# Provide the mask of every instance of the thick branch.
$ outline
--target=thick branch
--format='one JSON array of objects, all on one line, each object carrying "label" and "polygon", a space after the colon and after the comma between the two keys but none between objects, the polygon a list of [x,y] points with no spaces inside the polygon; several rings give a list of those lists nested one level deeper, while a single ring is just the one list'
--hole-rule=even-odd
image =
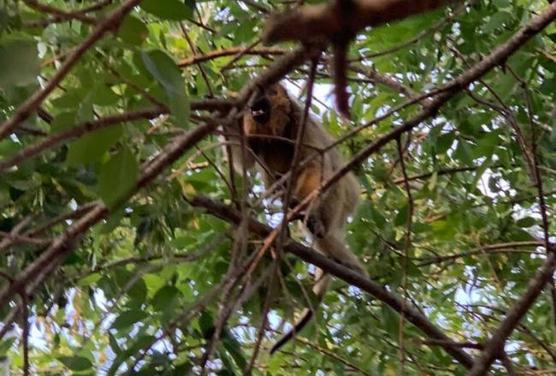
[{"label": "thick branch", "polygon": [[[77,238],[102,219],[108,214],[109,210],[104,204],[99,203],[80,219],[76,221],[60,236],[55,239],[47,250],[42,253],[35,261],[25,268],[13,282],[3,287],[0,291],[0,306],[5,305],[8,299],[12,298],[14,294],[23,291],[28,294],[50,274],[54,271],[64,257],[71,253]],[[127,201],[137,191],[150,183],[168,166],[180,157],[184,151],[190,148],[216,128],[216,123],[201,126],[183,135],[177,137],[171,145],[153,161],[144,168],[141,176],[133,190],[121,198],[121,202]]]},{"label": "thick branch", "polygon": [[[396,295],[388,291],[375,282],[344,266],[297,242],[290,241],[283,245],[285,250],[337,277],[352,285],[357,287],[385,303],[398,312],[404,314],[405,318],[425,333],[431,339],[439,340],[443,343],[442,347],[465,367],[471,368],[471,357],[460,348],[452,345],[453,341],[441,330],[432,323],[413,306],[411,302],[404,301]],[[235,209],[202,196],[197,196],[186,200],[193,206],[203,208],[215,216],[237,225],[241,222],[241,213]],[[262,237],[268,236],[272,231],[270,227],[254,220],[249,219],[249,230]]]},{"label": "thick branch", "polygon": [[[22,149],[7,158],[0,160],[0,172],[16,165],[27,159],[37,156],[45,151],[58,145],[63,142],[81,137],[85,134],[122,123],[143,119],[152,119],[170,112],[166,107],[156,107],[113,115],[108,116],[94,120],[81,123],[72,128],[61,131],[41,140]],[[227,111],[235,106],[237,102],[218,99],[208,99],[199,101],[191,101],[191,108],[194,110]]]},{"label": "thick branch", "polygon": [[[445,91],[432,99],[418,115],[401,126],[394,129],[356,154],[350,162],[345,165],[324,183],[322,187],[306,197],[289,215],[295,216],[322,192],[328,189],[337,181],[356,166],[366,160],[370,155],[379,151],[384,145],[416,127],[423,121],[435,115],[440,108],[459,91],[504,61],[525,43],[551,23],[556,17],[556,2],[548,6],[542,13],[531,19],[529,23],[506,42],[495,49],[480,62],[457,78],[445,85]],[[481,375],[487,372],[494,359],[499,356],[499,352],[507,338],[541,292],[545,284],[552,276],[556,262],[556,254],[552,253],[548,256],[547,261],[533,281],[526,293],[515,306],[485,348],[485,352],[475,364],[475,369],[472,374]]]},{"label": "thick branch", "polygon": [[444,5],[448,1],[442,0],[422,0],[418,1],[406,0],[354,0],[348,1],[332,0],[325,4],[303,6],[271,17],[267,22],[263,35],[263,40],[267,43],[273,43],[288,40],[296,40],[304,42],[319,39],[333,40],[339,35],[353,35],[367,26],[375,26],[409,17]]}]

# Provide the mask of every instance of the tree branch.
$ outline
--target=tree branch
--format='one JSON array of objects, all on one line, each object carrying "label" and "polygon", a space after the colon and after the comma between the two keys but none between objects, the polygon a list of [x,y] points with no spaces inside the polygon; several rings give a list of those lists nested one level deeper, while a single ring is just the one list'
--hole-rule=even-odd
[{"label": "tree branch", "polygon": [[167,113],[167,110],[160,108],[151,108],[104,117],[100,119],[82,123],[72,128],[58,132],[46,138],[24,148],[15,153],[6,159],[0,160],[0,172],[4,171],[9,168],[27,159],[31,158],[40,154],[46,150],[58,145],[63,142],[77,138],[89,133],[117,124],[143,119],[152,119],[163,114]]},{"label": "tree branch", "polygon": [[62,64],[59,69],[50,80],[42,89],[37,91],[21,105],[10,118],[0,125],[0,140],[4,138],[10,134],[12,130],[29,117],[58,85],[72,69],[74,65],[78,62],[86,51],[90,48],[109,31],[116,29],[121,21],[141,0],[127,0],[122,6],[117,9],[109,16],[98,25],[85,41],[73,50]]},{"label": "tree branch", "polygon": [[242,53],[245,55],[257,55],[261,56],[276,55],[282,55],[286,53],[286,50],[275,48],[253,48],[246,51],[244,47],[230,47],[230,48],[214,50],[203,54],[194,55],[188,58],[181,60],[178,64],[179,68],[183,68],[200,62],[204,62],[222,57],[232,56]]},{"label": "tree branch", "polygon": [[[465,367],[470,368],[472,363],[469,355],[461,349],[451,345],[453,341],[414,307],[412,303],[403,300],[396,295],[388,291],[375,282],[311,249],[299,243],[290,240],[283,245],[285,250],[297,256],[304,261],[312,264],[358,288],[370,294],[388,305],[396,311],[404,314],[406,319],[426,334],[429,338],[444,341],[442,347]],[[241,213],[230,207],[202,196],[185,199],[193,206],[203,208],[214,215],[228,222],[238,225],[241,221]],[[249,218],[249,230],[261,237],[266,237],[273,231],[270,227]]]},{"label": "tree branch", "polygon": [[54,15],[56,18],[63,19],[76,19],[82,22],[91,25],[97,24],[95,18],[88,16],[82,12],[67,12],[61,9],[56,8],[49,5],[44,4],[40,3],[36,0],[23,0],[24,3],[31,8],[43,13]]},{"label": "tree branch", "polygon": [[545,262],[537,272],[536,276],[532,279],[527,290],[509,311],[505,318],[497,330],[495,330],[490,339],[486,342],[484,351],[481,354],[474,362],[473,367],[468,376],[474,376],[485,375],[496,358],[500,357],[505,343],[507,339],[542,291],[548,281],[551,280],[553,274],[556,269],[556,252],[550,252]]},{"label": "tree branch", "polygon": [[342,34],[353,35],[367,26],[377,26],[389,22],[398,20],[443,6],[448,1],[442,0],[423,0],[419,1],[403,0],[356,0],[346,1],[332,0],[325,4],[307,5],[272,16],[268,20],[263,33],[263,40],[267,43],[272,43],[289,40],[295,40],[304,42],[322,39],[331,40]]}]

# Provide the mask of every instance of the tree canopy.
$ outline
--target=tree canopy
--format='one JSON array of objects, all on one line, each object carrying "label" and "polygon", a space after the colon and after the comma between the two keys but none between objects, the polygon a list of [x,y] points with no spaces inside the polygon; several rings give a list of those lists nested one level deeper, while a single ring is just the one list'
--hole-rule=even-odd
[{"label": "tree canopy", "polygon": [[[0,363],[7,374],[274,375],[464,375],[502,374],[546,375],[556,372],[556,250],[553,215],[556,209],[556,11],[556,2],[536,0],[405,1],[401,0],[302,1],[146,0],[0,0]],[[347,162],[322,189],[352,170],[361,184],[361,202],[348,227],[347,243],[369,272],[369,279],[316,252],[294,223],[281,227],[284,209],[264,188],[256,171],[237,174],[227,161],[226,127],[238,126],[246,104],[259,90],[280,81],[335,139]],[[318,305],[314,321],[283,349],[270,357],[268,350],[303,307]],[[319,305],[311,292],[315,266],[335,276],[333,286]]]}]

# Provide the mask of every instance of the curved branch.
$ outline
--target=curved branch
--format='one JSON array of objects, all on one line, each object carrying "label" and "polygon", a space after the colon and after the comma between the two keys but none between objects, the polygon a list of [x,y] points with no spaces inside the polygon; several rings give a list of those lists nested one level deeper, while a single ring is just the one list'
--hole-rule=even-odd
[{"label": "curved branch", "polygon": [[538,270],[535,276],[531,281],[527,290],[509,311],[499,327],[494,332],[488,341],[486,342],[484,350],[479,357],[475,360],[469,376],[474,376],[485,375],[496,358],[500,356],[504,348],[504,345],[507,339],[543,290],[547,282],[552,279],[553,274],[556,269],[556,252],[552,251],[549,254],[544,264]]},{"label": "curved branch", "polygon": [[[115,125],[122,123],[143,119],[152,119],[162,115],[168,114],[169,110],[165,107],[155,107],[103,117],[96,120],[88,121],[81,123],[70,129],[61,131],[41,140],[22,149],[4,159],[0,160],[0,172],[4,171],[12,167],[25,160],[39,155],[45,151],[58,145],[63,142],[77,138],[89,133]],[[191,109],[196,110],[222,111],[229,110],[235,106],[237,102],[220,99],[207,99],[191,102]]]},{"label": "curved branch", "polygon": [[377,26],[385,23],[402,19],[430,10],[438,8],[446,4],[447,0],[423,0],[419,1],[403,0],[352,0],[348,1],[332,0],[325,4],[309,5],[304,6],[272,16],[267,22],[263,35],[263,40],[267,43],[272,43],[289,40],[295,40],[304,42],[321,39],[334,39],[343,34],[353,35],[367,26]]},{"label": "curved branch", "polygon": [[236,55],[242,53],[246,55],[258,55],[262,56],[275,55],[282,55],[286,53],[286,50],[275,48],[253,48],[247,51],[245,47],[232,47],[230,48],[214,50],[204,54],[198,55],[194,55],[188,58],[181,60],[178,64],[179,67],[182,68],[198,63],[215,59],[222,57],[231,56]]}]

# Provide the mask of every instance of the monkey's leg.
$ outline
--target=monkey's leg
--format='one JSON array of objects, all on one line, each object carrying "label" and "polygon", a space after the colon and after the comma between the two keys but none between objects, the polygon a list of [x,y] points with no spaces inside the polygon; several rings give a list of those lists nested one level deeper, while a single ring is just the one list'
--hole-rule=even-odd
[{"label": "monkey's leg", "polygon": [[[315,190],[318,189],[322,180],[322,172],[320,166],[310,165],[303,169],[299,174],[294,187],[294,199],[301,201]],[[318,197],[309,204],[308,213],[305,213],[306,221],[305,225],[311,234],[317,238],[324,237],[327,231],[328,227],[327,219],[320,212],[321,203],[324,197]]]},{"label": "monkey's leg", "polygon": [[[358,259],[346,245],[343,235],[343,230],[345,218],[341,206],[345,198],[338,186],[334,186],[324,195],[315,199],[310,208],[305,225],[314,237],[316,248],[322,253],[327,255],[338,262],[366,275],[366,271]],[[312,191],[318,188],[321,182],[321,171],[320,166],[312,165],[301,171],[296,182],[296,188],[295,192],[296,196],[302,199],[309,195]]]}]

